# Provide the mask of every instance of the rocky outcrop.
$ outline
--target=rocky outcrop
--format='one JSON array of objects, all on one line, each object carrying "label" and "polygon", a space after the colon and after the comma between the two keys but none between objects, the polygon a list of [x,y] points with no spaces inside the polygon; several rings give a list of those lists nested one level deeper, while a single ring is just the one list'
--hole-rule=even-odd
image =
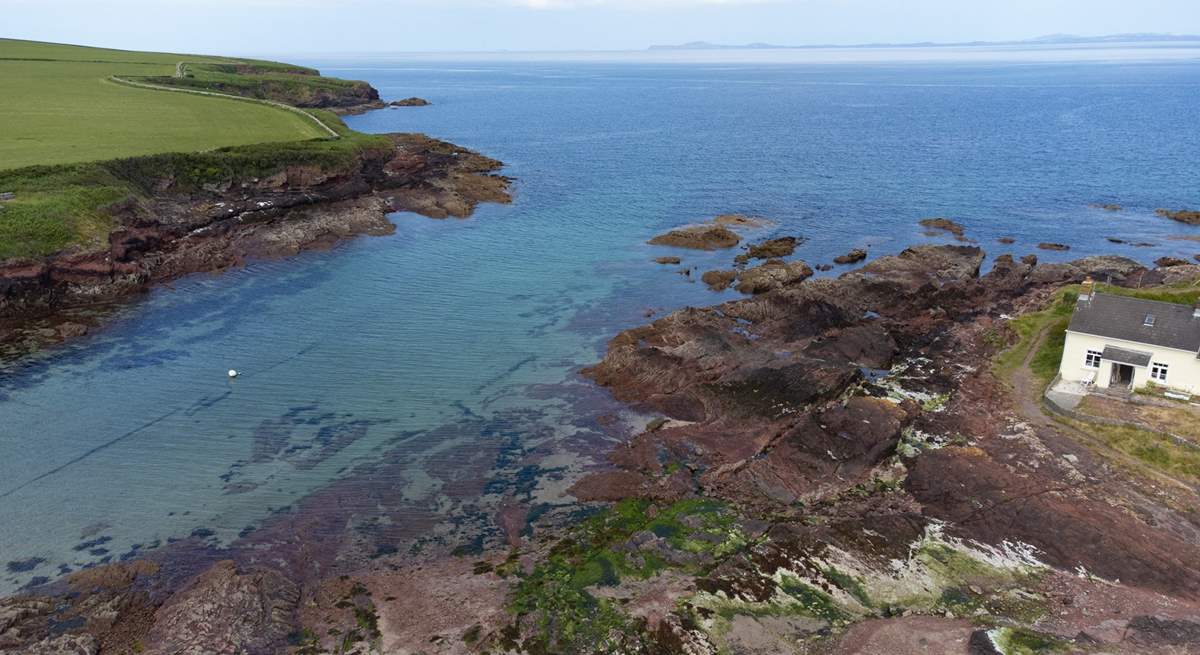
[{"label": "rocky outcrop", "polygon": [[[123,298],[159,282],[195,272],[220,270],[256,258],[288,256],[306,248],[321,247],[356,234],[387,234],[395,228],[385,216],[392,211],[411,211],[435,218],[467,217],[479,202],[509,202],[507,179],[494,174],[503,164],[473,152],[419,135],[392,135],[392,149],[363,150],[353,167],[344,172],[326,173],[311,166],[291,166],[263,179],[231,180],[196,191],[175,190],[172,178],[159,180],[155,194],[143,199],[131,198],[110,208],[115,225],[104,248],[65,251],[43,259],[0,261],[0,344],[32,339],[27,327],[37,320],[41,330],[61,312],[79,306]],[[86,331],[87,326],[71,320],[74,325],[50,329],[54,340]]]},{"label": "rocky outcrop", "polygon": [[144,652],[150,655],[266,654],[279,652],[286,647],[288,634],[292,632],[293,616],[300,599],[300,590],[296,583],[273,571],[239,572],[232,561],[219,562],[201,574],[156,611],[154,625],[147,636]]},{"label": "rocky outcrop", "polygon": [[[1200,609],[1200,556],[1186,544],[1198,531],[1187,510],[1170,509],[1151,499],[1162,487],[1146,493],[1079,444],[1063,438],[1052,421],[1032,425],[1012,415],[1006,393],[990,372],[992,358],[1005,337],[1005,313],[1041,305],[1060,285],[1089,276],[1135,286],[1155,274],[1122,257],[1094,257],[1066,264],[1038,265],[1035,257],[998,256],[991,271],[981,276],[982,250],[960,246],[914,248],[830,280],[810,280],[706,309],[687,308],[615,337],[602,362],[584,372],[620,398],[676,421],[642,433],[610,455],[615,469],[590,475],[572,488],[584,499],[644,498],[658,508],[698,496],[731,504],[749,518],[739,526],[753,545],[716,563],[694,581],[699,593],[675,602],[683,617],[720,609],[732,621],[713,631],[675,618],[661,619],[658,636],[668,652],[714,652],[752,638],[768,652],[798,635],[815,635],[865,619],[839,636],[830,652],[855,652],[864,644],[891,643],[911,629],[931,630],[947,644],[990,644],[1005,634],[971,626],[994,614],[1008,615],[1001,598],[1031,600],[1021,611],[1043,619],[1008,618],[992,623],[1048,631],[1047,643],[1121,648],[1130,634],[1165,653],[1192,638]],[[920,620],[906,621],[871,609],[923,596]],[[920,653],[930,644],[925,633],[904,642]],[[761,616],[801,617],[789,624],[751,620]],[[619,552],[646,547],[636,534]]]},{"label": "rocky outcrop", "polygon": [[758,294],[787,286],[805,280],[813,275],[813,270],[804,261],[785,262],[778,260],[771,260],[766,263],[739,274],[737,289],[740,293],[751,294]]}]

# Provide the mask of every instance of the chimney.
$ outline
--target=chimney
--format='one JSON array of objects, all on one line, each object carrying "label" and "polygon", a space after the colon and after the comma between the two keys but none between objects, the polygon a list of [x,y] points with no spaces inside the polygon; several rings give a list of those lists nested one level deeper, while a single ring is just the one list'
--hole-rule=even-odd
[{"label": "chimney", "polygon": [[[1080,304],[1090,304],[1095,292],[1095,283],[1092,277],[1088,276],[1083,281],[1078,299]],[[1197,311],[1200,311],[1199,307]]]}]

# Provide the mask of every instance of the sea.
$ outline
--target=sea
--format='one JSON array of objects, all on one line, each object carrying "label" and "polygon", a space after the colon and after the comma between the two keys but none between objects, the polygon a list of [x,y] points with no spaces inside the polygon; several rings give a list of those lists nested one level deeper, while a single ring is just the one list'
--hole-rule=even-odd
[{"label": "sea", "polygon": [[[712,292],[698,281],[703,270],[729,267],[736,251],[679,251],[646,244],[657,233],[729,212],[765,217],[767,225],[743,234],[748,241],[788,235],[802,238],[794,257],[817,266],[854,247],[879,258],[918,244],[958,242],[917,224],[926,217],[950,217],[990,256],[1036,254],[1043,262],[1112,253],[1142,260],[1200,255],[1200,229],[1157,216],[1155,209],[1200,208],[1199,50],[1174,46],[729,53],[496,54],[333,56],[277,56],[339,77],[367,80],[387,99],[427,97],[430,107],[385,109],[346,119],[351,128],[368,132],[422,132],[496,157],[514,182],[512,205],[484,205],[469,219],[438,220],[396,213],[394,235],[350,239],[330,249],[179,280],[115,310],[110,324],[86,337],[16,362],[0,363],[0,596],[74,571],[173,548],[238,549],[287,519],[303,540],[336,540],[339,560],[443,548],[478,549],[499,540],[495,516],[514,503],[541,513],[572,506],[570,483],[605,462],[604,452],[651,419],[615,402],[580,373],[617,333],[678,308],[733,301],[736,291]],[[1070,245],[1066,253],[1037,249],[1042,241]],[[682,257],[681,266],[655,263],[666,254]]]}]

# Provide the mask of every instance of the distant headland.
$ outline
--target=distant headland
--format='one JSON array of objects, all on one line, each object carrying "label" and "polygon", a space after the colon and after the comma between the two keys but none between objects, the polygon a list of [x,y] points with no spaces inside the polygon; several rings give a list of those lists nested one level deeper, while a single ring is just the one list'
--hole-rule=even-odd
[{"label": "distant headland", "polygon": [[782,45],[766,43],[754,43],[738,45],[718,44],[702,41],[698,41],[675,45],[652,45],[648,50],[754,50],[787,49],[848,48],[901,48],[999,46],[1030,45],[1077,45],[1135,43],[1193,43],[1200,44],[1200,35],[1181,35],[1161,33],[1125,33],[1099,36],[1083,36],[1067,34],[1046,35],[1030,39],[1005,41],[929,42],[842,44]]}]

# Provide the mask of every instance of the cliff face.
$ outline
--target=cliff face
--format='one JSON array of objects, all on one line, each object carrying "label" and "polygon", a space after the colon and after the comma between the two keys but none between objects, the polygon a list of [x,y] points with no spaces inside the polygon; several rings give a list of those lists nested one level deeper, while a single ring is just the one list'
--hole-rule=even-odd
[{"label": "cliff face", "polygon": [[11,260],[0,263],[0,342],[51,341],[79,331],[78,324],[55,319],[62,311],[116,299],[145,289],[148,285],[194,272],[218,270],[257,257],[280,257],[357,234],[386,234],[394,229],[385,214],[394,211],[413,211],[433,218],[468,217],[479,202],[509,202],[507,179],[494,174],[503,164],[457,146],[418,135],[391,135],[391,149],[362,149],[352,166],[330,173],[315,166],[291,165],[263,178],[233,179],[187,191],[169,176],[154,181],[154,189],[144,198],[131,197],[108,208],[115,222],[104,246],[65,251],[44,258]]}]

